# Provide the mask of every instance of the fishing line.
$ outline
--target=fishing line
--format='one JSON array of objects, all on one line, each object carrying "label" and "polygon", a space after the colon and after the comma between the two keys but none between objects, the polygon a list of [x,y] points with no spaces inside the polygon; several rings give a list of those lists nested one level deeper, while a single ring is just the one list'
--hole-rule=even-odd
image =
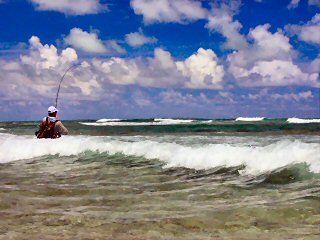
[{"label": "fishing line", "polygon": [[65,72],[61,78],[60,81],[57,92],[56,97],[55,104],[56,109],[58,105],[58,99],[61,86],[61,84],[64,79],[64,78],[68,72],[72,69],[81,65],[82,64],[74,64],[76,65],[71,65]]}]

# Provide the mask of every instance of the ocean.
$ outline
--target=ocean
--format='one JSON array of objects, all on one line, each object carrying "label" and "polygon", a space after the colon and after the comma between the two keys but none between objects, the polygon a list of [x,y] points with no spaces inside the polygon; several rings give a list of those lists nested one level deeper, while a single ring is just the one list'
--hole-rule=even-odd
[{"label": "ocean", "polygon": [[34,134],[40,122],[0,122],[0,239],[179,239],[183,240],[194,239],[320,239],[320,119],[296,119],[237,118],[216,120],[204,119],[139,119],[129,120],[113,119],[62,121],[71,133],[58,139],[36,139]]}]

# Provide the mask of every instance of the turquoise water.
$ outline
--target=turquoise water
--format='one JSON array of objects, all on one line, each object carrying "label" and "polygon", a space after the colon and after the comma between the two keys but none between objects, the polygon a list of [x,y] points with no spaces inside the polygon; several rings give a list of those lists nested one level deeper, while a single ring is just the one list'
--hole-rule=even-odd
[{"label": "turquoise water", "polygon": [[0,239],[258,239],[318,239],[320,231],[320,123],[292,124],[287,119],[254,121],[214,120],[151,120],[91,121],[72,121],[64,122],[72,134],[57,140],[36,140],[33,134],[39,122],[0,122]]}]

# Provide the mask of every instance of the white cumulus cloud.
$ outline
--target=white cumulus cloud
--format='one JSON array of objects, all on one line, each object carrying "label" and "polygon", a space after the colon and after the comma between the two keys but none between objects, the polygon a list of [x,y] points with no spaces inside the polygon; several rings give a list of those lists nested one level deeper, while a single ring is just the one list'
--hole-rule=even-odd
[{"label": "white cumulus cloud", "polygon": [[232,16],[228,15],[227,13],[219,12],[215,15],[211,15],[208,19],[208,23],[206,24],[206,28],[210,29],[211,31],[215,31],[220,33],[221,34],[225,37],[227,41],[224,45],[225,48],[233,49],[237,49],[245,47],[247,43],[245,39],[239,32],[242,27],[241,23],[238,21],[233,21]]},{"label": "white cumulus cloud", "polygon": [[90,53],[106,53],[108,50],[101,40],[98,37],[96,33],[89,33],[79,28],[74,28],[70,30],[70,34],[64,38],[64,42],[69,45],[73,46],[74,48]]},{"label": "white cumulus cloud", "polygon": [[240,34],[240,29],[242,28],[242,24],[238,21],[233,19],[233,17],[237,12],[241,2],[236,1],[232,1],[229,5],[223,3],[219,6],[212,4],[212,8],[208,16],[208,23],[204,26],[213,32],[217,32],[221,34],[226,38],[226,42],[224,45],[225,48],[232,49],[239,49],[247,46],[246,40],[244,36]]},{"label": "white cumulus cloud", "polygon": [[312,92],[313,91],[307,90],[309,91],[296,92],[282,93],[278,93],[270,92],[269,89],[265,88],[262,88],[258,93],[254,94],[249,94],[245,96],[241,96],[244,98],[247,98],[251,100],[256,100],[269,98],[276,101],[280,100],[289,101],[296,101],[294,102],[307,101],[311,100],[315,97]]},{"label": "white cumulus cloud", "polygon": [[310,91],[303,91],[305,92],[293,93],[288,93],[282,94],[274,93],[270,95],[272,99],[278,100],[279,99],[290,101],[294,101],[298,102],[302,100],[306,101],[307,100],[313,99],[314,97],[313,93]]},{"label": "white cumulus cloud", "polygon": [[22,55],[20,58],[22,63],[30,66],[34,68],[39,75],[42,70],[47,69],[54,68],[61,64],[68,64],[77,61],[78,57],[75,50],[71,48],[67,48],[62,51],[59,56],[57,49],[54,45],[46,45],[48,44],[42,45],[42,44],[37,36],[33,36],[29,39],[30,47],[30,55]]},{"label": "white cumulus cloud", "polygon": [[164,22],[165,23],[173,22],[182,23],[203,19],[206,17],[207,10],[201,6],[201,1],[189,0],[136,0],[131,0],[130,4],[136,14],[143,16],[144,22],[145,24],[158,23]]},{"label": "white cumulus cloud", "polygon": [[154,57],[144,59],[140,58],[132,59],[127,59],[114,57],[106,60],[94,59],[93,65],[97,71],[101,71],[113,84],[119,84],[123,85],[132,84],[137,84],[141,86],[160,87],[169,87],[169,86],[186,88],[201,89],[205,88],[214,89],[221,88],[224,74],[223,66],[218,64],[218,59],[216,55],[212,50],[208,49],[207,50],[200,48],[197,53],[193,54],[188,58],[183,61],[175,61],[169,52],[157,47],[154,52]]},{"label": "white cumulus cloud", "polygon": [[109,80],[111,83],[121,85],[125,85],[138,83],[137,82],[140,71],[139,67],[138,66],[134,60],[126,60],[122,58],[120,58],[112,57],[112,58],[105,60],[93,59],[92,63],[94,70],[92,71],[98,71],[96,72],[100,75],[105,75],[105,78]]},{"label": "white cumulus cloud", "polygon": [[[72,48],[58,49],[53,45],[43,44],[37,36],[32,36],[29,41],[29,48],[19,58],[0,58],[0,100],[13,107],[22,106],[36,106],[40,108],[45,105],[54,103],[58,83],[65,71],[73,64],[80,63],[67,74],[62,86],[60,97],[62,103],[73,111],[75,105],[86,104],[89,113],[94,103],[100,106],[114,106],[114,110],[122,111],[123,107],[136,110],[139,105],[143,110],[148,107],[153,108],[157,113],[159,104],[163,106],[176,106],[174,112],[178,111],[182,105],[186,106],[184,113],[188,113],[193,105],[195,111],[206,113],[210,110],[213,102],[219,105],[219,111],[224,111],[226,104],[237,104],[239,99],[229,91],[230,79],[226,79],[231,73],[226,73],[223,63],[211,49],[200,48],[194,53],[182,59],[175,59],[170,52],[160,48],[155,48],[153,56],[131,58],[109,57],[90,58],[85,60],[79,60],[76,50]],[[235,77],[239,85],[250,86],[279,86],[300,84],[308,86],[315,86],[319,79],[320,62],[318,57],[305,65],[305,69],[293,62],[295,54],[286,37],[280,32],[272,33],[268,31],[268,26],[261,26],[250,31],[251,42],[247,47],[231,54],[225,64],[240,72]],[[274,93],[263,95],[275,101],[281,100],[314,104],[317,98],[317,92],[311,90],[302,92]],[[203,94],[199,91],[193,92],[187,89],[217,89],[212,96]],[[262,93],[245,96],[244,99],[257,100],[263,100]],[[159,94],[148,93],[148,87],[159,88]],[[129,102],[127,96],[128,89],[139,89],[132,93]],[[183,88],[183,93],[178,90]]]},{"label": "white cumulus cloud", "polygon": [[95,54],[114,53],[114,52],[122,54],[127,52],[124,48],[120,46],[116,40],[111,40],[103,41],[99,39],[97,33],[93,32],[89,33],[79,28],[73,28],[72,30],[71,28],[69,35],[64,38],[64,43],[84,52]]},{"label": "white cumulus cloud", "polygon": [[[241,1],[237,0],[227,1],[218,1],[210,3],[211,7],[210,11],[201,5],[201,1],[193,0],[131,0],[131,6],[136,14],[143,16],[144,22],[145,24],[164,23],[178,23],[183,24],[202,19],[207,21],[205,27],[212,32],[216,32],[221,34],[226,38],[226,42],[223,46],[224,48],[233,49],[237,49],[245,47],[247,44],[245,37],[240,32],[242,25],[238,20],[234,20],[233,17],[238,11],[241,5]],[[132,33],[127,36],[127,41],[131,45],[139,44],[140,45],[145,42],[154,42],[154,39],[148,39],[140,33]]]},{"label": "white cumulus cloud", "polygon": [[[4,95],[9,99],[34,99],[38,97],[43,97],[54,98],[58,83],[63,74],[70,66],[78,61],[78,57],[76,51],[72,48],[67,48],[60,51],[53,45],[42,44],[40,40],[37,36],[34,36],[29,39],[30,47],[28,53],[15,60],[9,61],[0,60],[0,70],[2,74],[0,75],[1,89],[5,92]],[[67,75],[68,81],[64,81],[64,89],[73,89],[73,93],[67,94],[65,95],[69,98],[89,96],[91,99],[96,97],[97,95],[91,93],[98,93],[101,87],[96,75],[90,73],[90,74],[81,67],[80,67]]]},{"label": "white cumulus cloud", "polygon": [[319,73],[313,72],[303,72],[299,66],[292,61],[296,55],[288,39],[280,30],[274,33],[269,32],[270,25],[266,24],[265,25],[261,25],[251,30],[248,36],[253,42],[250,46],[236,51],[228,56],[229,67],[229,71],[240,85],[251,86],[274,86],[297,85],[302,85],[319,86]]},{"label": "white cumulus cloud", "polygon": [[311,62],[309,65],[309,71],[312,72],[320,72],[320,56],[317,57],[317,58],[312,61]]},{"label": "white cumulus cloud", "polygon": [[310,75],[307,73],[303,73],[300,68],[291,61],[277,60],[273,60],[271,61],[258,61],[247,73],[254,78],[255,75],[259,77],[259,81],[258,85],[269,86],[276,86],[296,84],[302,83],[310,81],[315,83],[319,75]]},{"label": "white cumulus cloud", "polygon": [[102,11],[107,9],[106,5],[102,5],[99,1],[100,0],[30,0],[35,6],[37,10],[42,11],[56,11],[61,12],[68,15],[79,15],[94,14]]},{"label": "white cumulus cloud", "polygon": [[[137,87],[144,87],[196,89],[221,89],[219,97],[232,102],[226,91],[225,67],[214,51],[210,49],[199,48],[196,52],[183,59],[175,59],[170,52],[160,48],[156,48],[152,57],[123,58],[115,57],[93,58],[79,61],[76,50],[72,48],[58,49],[53,45],[43,44],[38,37],[34,36],[29,39],[29,51],[18,58],[11,60],[0,59],[0,95],[3,100],[9,100],[33,101],[39,98],[49,98],[54,100],[58,82],[65,71],[72,65],[76,63],[82,63],[68,73],[64,82],[61,96],[71,102],[88,101],[97,101],[105,98],[105,92],[110,93],[109,89],[121,89],[125,86],[130,85]],[[272,33],[268,31],[268,26],[261,26],[249,32],[253,43],[229,56],[227,60],[230,73],[235,74],[236,81],[241,85],[248,86],[279,86],[300,84],[314,86],[319,82],[319,60],[316,59],[310,62],[308,71],[303,71],[298,65],[293,62],[294,52],[286,37],[280,32]],[[170,92],[163,95],[167,102],[172,98],[178,98],[180,102],[187,101],[192,102],[190,97],[186,95],[181,96]],[[139,101],[134,104],[141,106],[150,106],[147,98],[140,94],[136,94]],[[196,95],[197,102],[206,102],[206,96]],[[295,98],[300,100],[312,98],[306,93]],[[115,97],[120,94],[114,92]]]},{"label": "white cumulus cloud", "polygon": [[121,46],[119,44],[116,40],[109,40],[105,42],[106,47],[107,47],[110,52],[115,52],[120,54],[124,54],[126,53],[126,49],[125,49]]},{"label": "white cumulus cloud", "polygon": [[288,25],[285,27],[286,31],[287,31],[292,34],[297,35],[300,40],[303,41],[313,44],[320,44],[320,14],[316,14],[307,24],[303,25]]},{"label": "white cumulus cloud", "polygon": [[182,74],[182,75],[191,79],[186,84],[187,87],[192,88],[220,88],[224,75],[224,70],[223,66],[218,64],[218,59],[215,53],[210,49],[206,49],[200,48],[197,52],[188,58],[184,61],[180,61],[176,63],[178,69]]},{"label": "white cumulus cloud", "polygon": [[145,36],[141,30],[139,32],[135,32],[131,33],[125,35],[125,39],[128,44],[133,47],[139,47],[145,44],[151,44],[157,42],[157,39],[154,37],[149,37]]}]

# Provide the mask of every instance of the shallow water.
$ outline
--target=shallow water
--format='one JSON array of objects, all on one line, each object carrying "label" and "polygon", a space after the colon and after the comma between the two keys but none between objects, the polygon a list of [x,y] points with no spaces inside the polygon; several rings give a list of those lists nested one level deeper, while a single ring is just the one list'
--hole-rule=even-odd
[{"label": "shallow water", "polygon": [[[320,232],[320,124],[305,124],[293,126],[281,121],[268,121],[264,123],[237,123],[232,120],[215,123],[184,123],[180,125],[156,126],[88,126],[73,122],[65,123],[73,135],[56,140],[37,140],[31,135],[38,123],[0,123],[0,154],[0,239],[258,239],[318,239]],[[222,127],[228,130],[210,131]]]}]

